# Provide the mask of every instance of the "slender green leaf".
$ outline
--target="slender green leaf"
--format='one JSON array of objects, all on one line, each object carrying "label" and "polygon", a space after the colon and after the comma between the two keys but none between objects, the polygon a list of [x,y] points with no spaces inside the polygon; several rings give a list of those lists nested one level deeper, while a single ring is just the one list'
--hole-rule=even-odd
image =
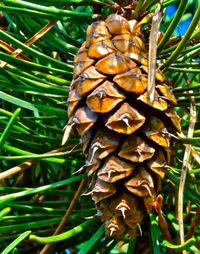
[{"label": "slender green leaf", "polygon": [[128,251],[127,249],[127,254],[133,254],[135,249],[136,243],[136,238],[131,238],[129,242]]},{"label": "slender green leaf", "polygon": [[78,253],[79,254],[85,254],[89,252],[92,247],[96,242],[97,241],[100,239],[104,232],[104,226],[103,224],[88,241],[84,242],[84,244],[82,248]]},{"label": "slender green leaf", "polygon": [[42,70],[49,71],[50,71],[58,73],[67,74],[71,75],[71,72],[67,71],[63,69],[56,68],[49,66],[42,65],[34,62],[32,62],[25,60],[14,57],[3,52],[0,52],[0,58],[2,61],[9,62],[11,64],[16,64],[19,68],[20,66],[25,67],[30,70],[37,70],[44,71]]},{"label": "slender green leaf", "polygon": [[151,236],[152,248],[153,254],[160,254],[159,240],[160,232],[159,226],[157,221],[155,212],[153,212],[150,214],[151,228],[150,226]]},{"label": "slender green leaf", "polygon": [[15,200],[17,198],[42,192],[46,190],[48,190],[59,187],[65,185],[81,180],[85,178],[85,174],[83,174],[81,175],[69,178],[65,180],[60,181],[47,185],[46,185],[39,187],[35,188],[31,188],[31,189],[15,193],[6,195],[0,197],[0,206],[4,206],[11,201]]},{"label": "slender green leaf", "polygon": [[189,251],[191,246],[192,246],[196,243],[196,239],[193,237],[191,238],[184,243],[180,245],[175,245],[171,243],[166,240],[163,241],[162,244],[167,247],[173,249],[180,251],[184,250],[188,250]]},{"label": "slender green leaf", "polygon": [[3,209],[0,211],[0,221],[2,218],[3,217],[8,214],[11,210],[11,208],[9,207],[7,207]]},{"label": "slender green leaf", "polygon": [[56,66],[56,67],[60,67],[62,69],[70,71],[73,69],[73,66],[60,61],[53,58],[28,46],[24,44],[18,40],[16,39],[12,36],[8,34],[2,30],[0,30],[0,37],[10,43],[15,45],[17,47],[24,50],[24,52],[30,53],[31,54],[36,57],[37,57],[44,62],[50,63]]},{"label": "slender green leaf", "polygon": [[181,18],[187,7],[187,2],[184,1],[186,0],[181,0],[178,8],[173,19],[170,23],[168,27],[166,32],[165,32],[163,37],[159,43],[158,46],[158,52],[160,52],[169,39],[176,27],[180,21]]},{"label": "slender green leaf", "polygon": [[[12,6],[16,6],[20,8],[23,8],[30,9],[32,13],[33,10],[41,12],[41,13],[52,14],[59,17],[71,17],[86,18],[90,18],[92,17],[92,13],[86,13],[74,11],[64,10],[50,7],[46,7],[41,5],[34,4],[29,2],[18,0],[3,0],[1,1],[5,4],[11,4]],[[17,10],[15,9],[17,8],[13,8],[13,11]]]},{"label": "slender green leaf", "polygon": [[58,235],[46,237],[39,237],[35,235],[30,235],[29,239],[40,244],[45,244],[54,243],[65,240],[69,239],[83,232],[83,231],[87,231],[89,226],[90,227],[94,225],[94,224],[97,220],[96,216],[95,218],[88,220],[77,226],[76,226],[72,229],[64,233]]},{"label": "slender green leaf", "polygon": [[186,33],[181,41],[177,47],[163,65],[162,68],[166,68],[173,63],[174,60],[179,56],[181,52],[188,42],[197,25],[199,21],[200,11],[200,4],[199,4],[191,23]]},{"label": "slender green leaf", "polygon": [[19,115],[21,111],[21,109],[20,108],[16,109],[8,123],[5,129],[1,135],[0,138],[0,154],[3,148],[4,144],[6,141],[8,137],[10,132],[11,132],[13,126],[17,120],[17,118]]},{"label": "slender green leaf", "polygon": [[10,245],[6,247],[1,254],[7,254],[11,252],[17,245],[30,235],[31,231],[27,231],[23,233],[10,244],[8,244]]},{"label": "slender green leaf", "polygon": [[38,109],[31,103],[21,99],[19,99],[15,97],[5,93],[1,91],[0,92],[0,99],[7,101],[22,108],[25,108],[33,111],[36,116],[38,116]]},{"label": "slender green leaf", "polygon": [[49,219],[35,221],[27,223],[22,223],[6,226],[8,225],[2,226],[0,226],[0,233],[7,233],[11,232],[16,231],[20,232],[26,230],[35,229],[51,225],[54,225],[59,223],[61,219],[61,217],[57,218]]}]

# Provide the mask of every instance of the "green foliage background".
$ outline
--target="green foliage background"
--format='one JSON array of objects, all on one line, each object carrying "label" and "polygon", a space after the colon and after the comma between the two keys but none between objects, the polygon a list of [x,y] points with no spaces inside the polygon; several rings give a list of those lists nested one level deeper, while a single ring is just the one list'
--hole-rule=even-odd
[{"label": "green foliage background", "polygon": [[[68,208],[78,188],[80,181],[86,177],[84,173],[73,175],[85,163],[80,146],[73,147],[80,142],[78,138],[71,137],[65,146],[61,147],[64,126],[67,122],[67,96],[73,72],[73,58],[84,39],[87,25],[91,23],[95,17],[95,10],[99,10],[103,16],[108,14],[115,1],[109,0],[50,0],[46,1],[38,0],[27,1],[17,0],[5,0],[0,2],[0,140],[0,196],[0,247],[1,253],[40,253],[44,245],[50,243],[56,243],[48,253],[63,253],[64,249],[68,249],[73,253],[133,253],[138,239],[126,239],[119,243],[104,237],[104,229],[102,224],[95,215],[96,211],[93,203],[89,197],[82,195],[78,200],[63,230],[63,234],[53,237],[52,235]],[[184,136],[178,138],[174,149],[176,154],[173,167],[169,168],[162,189],[164,199],[163,210],[172,236],[174,241],[170,243],[166,241],[159,228],[157,214],[152,214],[148,225],[151,254],[167,253],[167,248],[178,251],[185,250],[189,253],[198,253],[200,230],[198,226],[200,214],[199,207],[200,202],[198,185],[200,181],[199,173],[200,149],[200,125],[198,114],[200,103],[200,65],[199,61],[200,41],[200,28],[199,24],[200,4],[198,0],[189,1],[163,0],[162,9],[175,3],[180,7],[171,22],[166,16],[161,27],[164,32],[163,40],[158,46],[158,63],[172,83],[175,94],[178,100],[177,111],[182,119],[183,132]],[[186,144],[191,144],[191,155],[188,161],[189,167],[184,192],[184,211],[183,215],[185,224],[186,243],[179,246],[179,235],[177,215],[177,196]],[[179,22],[185,18],[191,6],[195,8],[196,12],[188,30],[183,38],[172,34]],[[138,10],[142,12],[150,12],[155,10],[157,1],[138,1]],[[195,104],[194,108],[197,118],[194,132],[191,137],[187,137],[191,114],[191,103]],[[48,30],[44,29],[44,34],[36,33],[53,20],[58,21]],[[32,37],[37,40],[27,45],[27,41]],[[21,53],[16,56],[12,53],[21,48]],[[177,37],[170,41],[172,35]]]}]

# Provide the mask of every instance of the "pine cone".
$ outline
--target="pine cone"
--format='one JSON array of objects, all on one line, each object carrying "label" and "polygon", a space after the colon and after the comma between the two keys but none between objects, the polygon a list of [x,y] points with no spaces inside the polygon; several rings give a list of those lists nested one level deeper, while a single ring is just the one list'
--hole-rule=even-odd
[{"label": "pine cone", "polygon": [[69,105],[68,109],[69,121],[66,132],[68,136],[72,130],[76,130],[81,137],[83,145],[83,151],[86,157],[86,168],[88,175],[92,177],[92,196],[102,220],[106,222],[106,234],[120,240],[126,234],[133,236],[137,235],[144,216],[152,210],[159,188],[159,179],[164,177],[167,163],[167,154],[171,149],[171,137],[169,131],[181,131],[179,118],[173,108],[176,103],[172,90],[164,75],[160,70],[156,72],[156,84],[153,104],[149,102],[147,90],[148,70],[148,41],[142,33],[140,24],[134,20],[129,21],[120,15],[112,14],[104,21],[95,22],[87,28],[86,40],[78,52],[74,60],[74,74],[68,101]]}]

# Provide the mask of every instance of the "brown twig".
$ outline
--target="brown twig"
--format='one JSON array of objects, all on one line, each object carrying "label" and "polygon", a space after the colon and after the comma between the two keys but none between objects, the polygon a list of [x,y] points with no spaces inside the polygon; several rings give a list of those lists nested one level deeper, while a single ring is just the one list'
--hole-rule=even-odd
[{"label": "brown twig", "polygon": [[[83,179],[80,184],[78,189],[69,206],[62,220],[58,226],[53,234],[54,235],[56,235],[60,233],[64,227],[64,226],[69,218],[76,203],[83,189],[86,182],[86,179]],[[54,249],[55,244],[46,244],[42,250],[41,250],[40,254],[45,254],[50,253],[49,251],[53,249]]]},{"label": "brown twig", "polygon": [[193,147],[191,150],[191,154],[197,163],[200,165],[200,152],[196,151]]},{"label": "brown twig", "polygon": [[187,240],[193,236],[195,232],[196,227],[199,225],[200,225],[200,208],[198,207],[196,211],[195,215],[190,226],[190,228],[188,232],[187,231],[186,240]]},{"label": "brown twig", "polygon": [[156,65],[157,47],[157,38],[161,21],[161,10],[160,12],[161,6],[162,0],[161,0],[156,9],[152,19],[152,23],[151,28],[149,42],[149,56],[148,75],[148,82],[147,91],[148,95],[149,103],[153,103],[154,99],[155,85],[155,79]]},{"label": "brown twig", "polygon": [[[169,230],[168,227],[167,223],[163,214],[162,209],[163,198],[161,194],[159,194],[156,199],[155,204],[155,209],[158,215],[158,219],[160,230],[161,228],[162,233],[166,239],[170,242],[172,242],[172,238]],[[167,251],[168,254],[172,254],[173,252],[173,250],[169,249]]]},{"label": "brown twig", "polygon": [[[24,44],[28,46],[32,45],[33,43],[37,41],[41,38],[55,25],[57,21],[56,20],[52,20],[35,34],[31,38],[27,40]],[[14,50],[11,55],[16,57],[16,56],[20,55],[23,51],[22,49],[18,48],[19,49]],[[0,68],[4,68],[7,64],[7,62],[3,62],[0,64]]]},{"label": "brown twig", "polygon": [[[0,39],[0,48],[4,49],[6,51],[12,55],[12,54],[16,49],[12,46],[6,42]],[[26,56],[22,54],[19,54],[18,57],[24,60],[31,62],[32,60]]]},{"label": "brown twig", "polygon": [[[189,162],[191,151],[191,145],[187,143],[184,155],[182,169],[181,173],[179,186],[178,193],[178,210],[177,212],[179,225],[179,229],[180,243],[182,244],[185,242],[184,231],[183,210],[183,196],[185,185],[187,172],[189,168],[190,165]],[[191,96],[190,111],[190,121],[189,126],[188,133],[187,137],[189,138],[193,137],[193,134],[195,126],[196,120],[196,113],[195,100],[193,96]],[[182,251],[183,254],[186,254],[186,251]]]},{"label": "brown twig", "polygon": [[[52,29],[55,24],[56,24],[57,20],[52,20],[47,24],[35,34],[29,39],[24,43],[25,45],[29,46],[36,42],[37,41],[41,38],[51,29]],[[13,56],[17,56],[22,54],[23,50],[19,48],[15,50],[14,50],[11,55]],[[7,64],[8,63],[3,61],[0,65],[0,68],[4,68]],[[63,9],[67,9],[66,5],[65,7],[64,5]],[[27,57],[25,56],[24,56],[25,58]],[[54,8],[53,6],[52,8]]]},{"label": "brown twig", "polygon": [[19,165],[9,169],[1,173],[0,174],[0,182],[7,178],[12,176],[18,173],[20,173],[29,168],[32,166],[33,166],[38,162],[34,160],[28,160]]}]

